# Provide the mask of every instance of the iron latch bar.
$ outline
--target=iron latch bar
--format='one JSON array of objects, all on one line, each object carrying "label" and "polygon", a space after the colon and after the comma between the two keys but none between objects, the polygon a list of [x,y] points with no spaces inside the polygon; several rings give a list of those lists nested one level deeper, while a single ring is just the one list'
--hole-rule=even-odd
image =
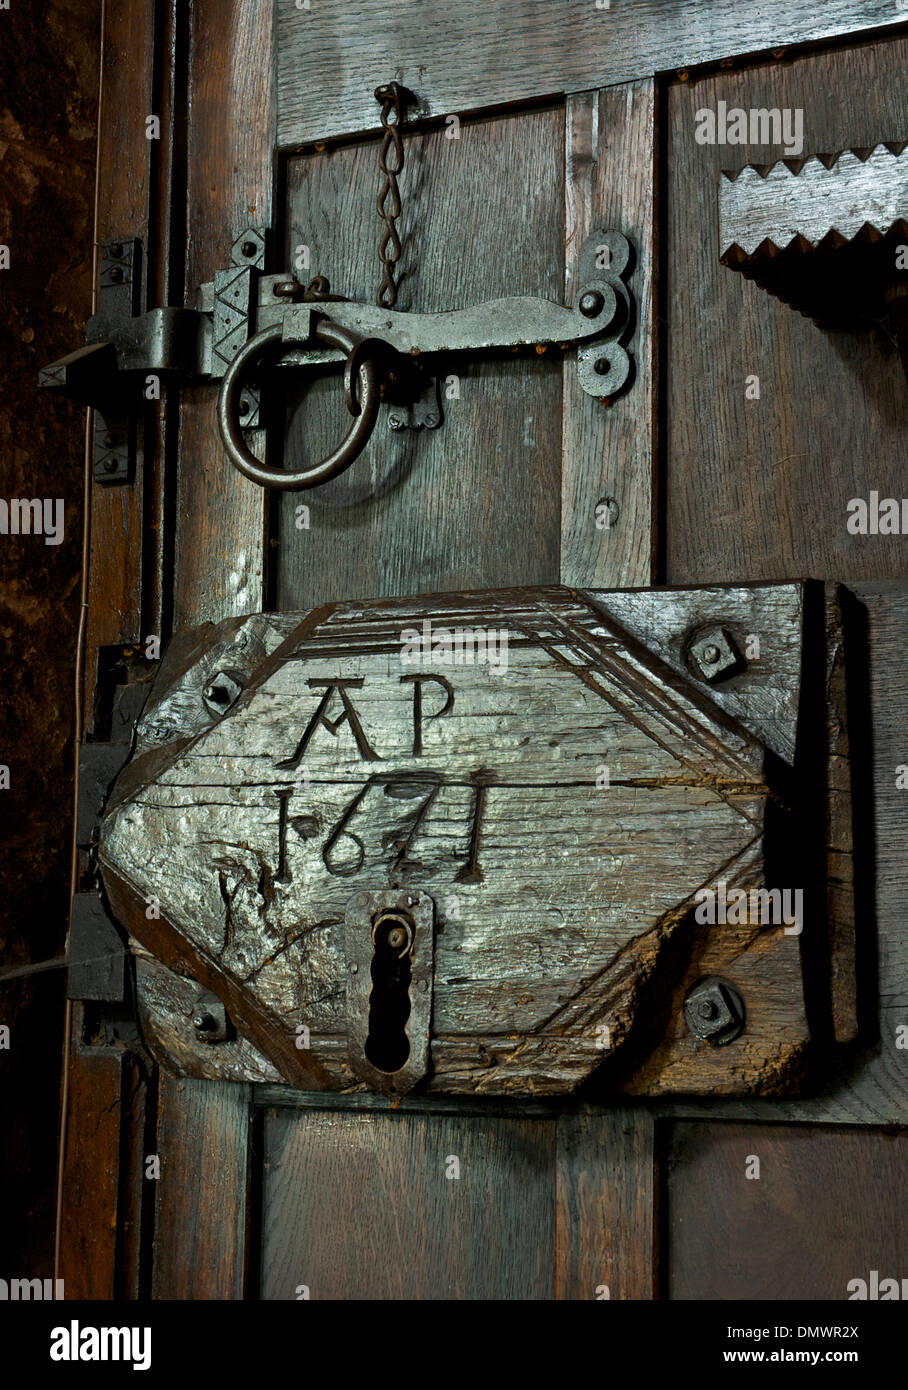
[{"label": "iron latch bar", "polygon": [[[375,423],[380,395],[391,404],[400,380],[412,379],[413,363],[437,354],[472,353],[523,347],[577,349],[578,382],[586,393],[601,400],[615,397],[631,380],[631,361],[624,342],[632,330],[632,304],[625,280],[631,268],[631,246],[623,234],[613,231],[593,231],[582,246],[577,282],[581,285],[573,308],[540,298],[518,297],[501,299],[466,309],[428,314],[407,313],[346,300],[323,293],[315,293],[285,279],[261,286],[266,295],[305,294],[306,303],[260,303],[258,311],[259,330],[236,356],[223,377],[217,413],[225,451],[232,464],[252,482],[283,490],[310,489],[334,478],[350,466],[366,446]],[[344,384],[347,407],[354,419],[344,440],[325,459],[290,472],[274,468],[258,459],[244,440],[241,407],[248,378],[260,375],[266,354],[272,367],[310,367],[345,359]]]},{"label": "iron latch bar", "polygon": [[[478,353],[501,348],[531,346],[572,345],[610,330],[623,307],[614,289],[605,282],[585,293],[588,309],[570,308],[542,298],[526,297],[502,298],[463,309],[422,314],[390,310],[375,305],[350,302],[332,303],[329,316],[334,322],[364,338],[376,338],[402,354],[465,352]],[[283,313],[284,341],[293,342],[309,336],[309,321],[313,305],[292,306]],[[310,349],[288,354],[282,359],[287,364],[342,360],[342,353],[323,349]]]},{"label": "iron latch bar", "polygon": [[593,231],[583,244],[577,278],[580,288],[573,308],[543,298],[526,296],[501,298],[458,310],[423,313],[397,311],[370,304],[331,297],[330,303],[313,301],[288,305],[274,295],[274,284],[286,284],[286,276],[263,276],[258,314],[259,331],[282,323],[284,348],[273,360],[273,365],[303,367],[343,361],[346,353],[317,342],[316,325],[319,316],[329,317],[333,323],[366,341],[375,341],[403,356],[457,353],[481,354],[489,351],[534,347],[567,349],[585,345],[577,362],[582,388],[597,398],[614,397],[629,383],[631,361],[620,341],[631,327],[632,303],[625,280],[631,269],[631,247],[625,236],[614,231]]},{"label": "iron latch bar", "polygon": [[[625,344],[633,326],[633,306],[627,283],[633,253],[625,236],[613,230],[595,230],[584,240],[575,282],[580,286],[573,308],[535,296],[507,297],[462,309],[430,313],[403,312],[330,294],[327,280],[318,279],[306,290],[290,276],[264,275],[267,228],[246,228],[232,245],[232,264],[198,291],[194,308],[158,307],[140,313],[142,247],[138,241],[110,243],[103,248],[99,312],[88,322],[85,346],[41,371],[42,384],[96,410],[95,479],[105,483],[130,481],[139,447],[143,405],[161,386],[149,388],[149,378],[176,377],[179,382],[222,379],[218,416],[228,458],[241,472],[262,485],[286,489],[316,486],[349,466],[368,442],[381,398],[393,407],[407,406],[414,421],[433,429],[441,422],[419,362],[436,354],[481,353],[523,348],[577,350],[578,381],[585,392],[598,399],[613,399],[631,380],[631,361]],[[344,361],[347,406],[355,421],[346,440],[325,460],[291,474],[266,467],[251,453],[244,434],[258,425],[258,395],[254,381],[266,351],[272,367],[303,368]],[[430,402],[413,414],[412,405],[422,400]]]}]

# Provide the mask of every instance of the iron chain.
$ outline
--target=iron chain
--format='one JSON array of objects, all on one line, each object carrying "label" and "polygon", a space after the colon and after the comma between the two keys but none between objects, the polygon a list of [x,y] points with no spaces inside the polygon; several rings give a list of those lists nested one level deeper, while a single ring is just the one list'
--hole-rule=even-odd
[{"label": "iron chain", "polygon": [[383,275],[376,300],[379,307],[392,308],[397,300],[397,287],[394,277],[394,269],[400,257],[401,245],[395,223],[401,212],[401,201],[397,178],[403,169],[404,155],[400,129],[404,117],[405,89],[395,81],[375,89],[375,97],[381,104],[381,122],[384,134],[379,154],[379,163],[384,179],[377,201],[378,212],[386,226],[379,245],[379,257],[383,266]]}]

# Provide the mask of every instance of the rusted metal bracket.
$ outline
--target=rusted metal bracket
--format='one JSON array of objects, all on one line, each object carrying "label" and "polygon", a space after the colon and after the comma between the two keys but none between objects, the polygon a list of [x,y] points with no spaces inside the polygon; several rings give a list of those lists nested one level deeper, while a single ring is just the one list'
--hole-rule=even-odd
[{"label": "rusted metal bracket", "polygon": [[[145,405],[160,396],[161,378],[185,381],[207,376],[218,380],[254,329],[258,274],[263,269],[269,230],[249,226],[234,241],[231,266],[215,275],[206,308],[155,307],[144,312],[144,249],[140,240],[125,238],[102,245],[98,311],[87,323],[85,346],[40,370],[39,384],[95,410],[94,481],[104,484],[131,483],[142,454]],[[251,386],[245,393],[244,428],[258,425],[258,394]]]},{"label": "rusted metal bracket", "polygon": [[[119,374],[123,363],[116,344],[109,337],[111,323],[117,322],[134,335],[137,329],[151,329],[138,315],[142,297],[142,243],[136,239],[126,239],[101,246],[99,312],[90,320],[86,330],[86,345],[40,371],[40,385],[95,409],[94,436],[94,478],[101,483],[123,483],[133,480],[137,445],[137,412],[131,408]],[[159,315],[154,324],[159,340],[163,326]]]},{"label": "rusted metal bracket", "polygon": [[[632,250],[626,238],[616,231],[596,230],[587,237],[580,252],[577,299],[572,308],[538,297],[508,297],[457,310],[429,313],[404,312],[342,299],[327,305],[291,305],[280,317],[283,327],[283,346],[273,365],[305,367],[343,360],[343,353],[315,341],[312,314],[316,307],[335,324],[369,343],[374,342],[405,358],[457,353],[477,355],[496,350],[527,348],[567,350],[578,346],[578,373],[583,390],[597,398],[613,398],[627,385],[630,375],[630,358],[620,342],[630,325],[631,302],[626,280],[632,268]],[[264,306],[259,320],[263,330],[274,317]]]},{"label": "rusted metal bracket", "polygon": [[[573,309],[538,297],[505,298],[459,310],[420,314],[340,299],[334,296],[308,291],[291,281],[272,281],[271,290],[283,301],[276,306],[259,305],[259,331],[236,356],[223,378],[217,414],[227,457],[240,472],[259,485],[285,490],[314,487],[338,475],[351,465],[366,446],[375,422],[380,392],[391,403],[412,376],[412,361],[455,353],[482,354],[491,351],[534,347],[536,351],[577,349],[578,378],[584,391],[598,400],[615,398],[631,379],[631,362],[623,341],[632,330],[632,307],[626,280],[632,268],[632,249],[626,238],[616,231],[594,230],[581,248],[578,278],[580,288]],[[266,355],[272,368],[313,367],[345,359],[344,388],[353,423],[341,444],[323,460],[288,473],[263,464],[244,442],[240,407],[248,376],[261,373]],[[298,294],[305,302],[286,305]]]},{"label": "rusted metal bracket", "polygon": [[417,377],[412,398],[398,405],[394,403],[388,413],[388,425],[390,430],[396,432],[407,430],[418,432],[423,429],[437,429],[443,421],[439,381],[437,377],[420,372]]},{"label": "rusted metal bracket", "polygon": [[[283,489],[315,486],[350,465],[368,442],[381,398],[389,408],[390,429],[436,429],[442,422],[437,386],[425,370],[424,359],[444,354],[526,349],[564,351],[576,347],[578,377],[583,390],[596,399],[614,399],[631,381],[631,363],[625,344],[633,323],[633,307],[627,283],[634,257],[628,240],[615,230],[593,230],[581,249],[577,282],[580,287],[573,308],[537,297],[508,297],[464,309],[429,314],[405,313],[332,295],[327,279],[316,277],[307,288],[288,274],[265,274],[269,234],[265,227],[247,227],[234,239],[230,265],[197,291],[193,307],[140,310],[144,298],[141,243],[137,240],[108,243],[103,247],[99,310],[86,327],[86,346],[41,370],[41,384],[96,410],[95,480],[104,483],[130,482],[141,454],[144,404],[160,394],[160,379],[222,381],[218,416],[227,454],[235,466],[257,483]],[[291,474],[263,467],[249,446],[248,433],[260,427],[260,387],[266,353],[269,369],[314,367],[345,361],[344,395],[354,422],[347,438],[329,459]]]},{"label": "rusted metal bracket", "polygon": [[71,1000],[121,1003],[124,997],[126,952],[123,940],[116,926],[108,915],[98,893],[77,893],[73,899],[68,952],[69,963],[67,993]]}]

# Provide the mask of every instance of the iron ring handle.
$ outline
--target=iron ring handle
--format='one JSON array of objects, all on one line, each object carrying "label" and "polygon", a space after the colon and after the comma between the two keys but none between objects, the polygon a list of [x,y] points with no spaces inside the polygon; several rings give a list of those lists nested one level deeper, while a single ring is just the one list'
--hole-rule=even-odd
[{"label": "iron ring handle", "polygon": [[[351,465],[364,448],[373,430],[380,401],[379,381],[374,364],[370,359],[358,358],[359,392],[359,411],[347,435],[337,449],[314,466],[292,473],[268,467],[259,461],[246,446],[239,423],[237,409],[246,368],[272,345],[285,342],[282,324],[277,323],[256,334],[236,356],[224,375],[218,399],[218,422],[227,455],[234,467],[255,484],[282,490],[307,489],[318,485],[338,475]],[[318,322],[315,333],[329,346],[353,354],[361,341],[357,335],[326,318]]]}]

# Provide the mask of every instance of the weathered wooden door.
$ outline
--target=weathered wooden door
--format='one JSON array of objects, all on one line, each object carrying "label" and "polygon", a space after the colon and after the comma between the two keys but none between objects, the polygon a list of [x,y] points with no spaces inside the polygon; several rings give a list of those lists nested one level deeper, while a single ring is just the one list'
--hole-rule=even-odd
[{"label": "weathered wooden door", "polygon": [[[523,591],[506,601],[557,626],[538,637],[555,666],[594,606],[601,648],[645,675],[647,710],[672,688],[672,729],[708,742],[729,797],[801,810],[770,843],[785,884],[809,893],[806,928],[733,948],[708,932],[632,965],[619,1072],[573,1074],[501,1061],[444,1062],[456,1085],[422,1085],[393,1099],[337,1070],[317,1090],[285,1082],[295,1063],[262,1023],[269,1001],[226,994],[225,974],[211,974],[214,1014],[198,1013],[199,967],[159,925],[139,829],[109,839],[104,901],[131,935],[126,990],[88,987],[73,1014],[60,1257],[70,1297],[478,1299],[849,1298],[849,1282],[905,1273],[906,985],[898,886],[906,832],[903,537],[884,501],[904,492],[906,155],[908,44],[891,0],[740,6],[730,0],[458,3],[198,0],[190,7],[130,0],[107,10],[98,239],[104,246],[102,289],[123,286],[124,251],[144,243],[131,313],[184,305],[210,316],[225,366],[248,338],[258,269],[371,305],[380,281],[380,85],[406,88],[396,309],[421,315],[523,296],[570,306],[584,286],[580,253],[591,232],[626,237],[628,320],[594,369],[606,378],[623,352],[632,367],[620,390],[590,395],[558,342],[444,357],[409,405],[382,404],[368,445],[346,472],[305,492],[263,489],[231,466],[218,424],[217,384],[156,358],[135,458],[106,430],[92,502],[85,710],[97,799],[86,820],[80,925],[97,949],[95,818],[170,635],[263,612],[274,618],[202,632],[170,675],[195,669],[207,646],[249,631],[261,662],[321,605],[347,605],[305,630],[326,643],[370,601],[473,591]],[[303,469],[333,449],[349,424],[338,371],[286,377],[282,401],[262,397],[245,444],[276,467]],[[641,777],[614,791],[614,834],[601,848],[614,894],[627,858],[629,911],[723,827],[653,822]],[[693,981],[715,975],[746,979],[744,1049],[694,1044],[684,1006]],[[586,792],[555,807],[543,772],[521,826],[530,857],[580,855]],[[595,943],[569,933],[533,936],[535,989],[574,970],[581,988],[597,973]],[[319,670],[325,746],[342,726],[370,758],[369,725]],[[526,726],[570,737],[542,664],[524,687]],[[145,914],[118,897],[117,874],[132,854]],[[496,1008],[529,1007],[503,966]],[[179,825],[171,821],[164,847],[187,885]],[[817,761],[825,790],[798,802],[800,777]],[[477,845],[467,837],[457,869],[468,899]],[[676,600],[606,593],[656,585],[683,589]],[[260,401],[244,380],[237,427],[252,424]],[[412,623],[449,611],[452,599],[407,607]],[[751,776],[750,728],[773,774]],[[248,1019],[257,1050],[217,1012]],[[848,636],[848,700],[839,650],[841,614]],[[462,805],[478,826],[482,777]],[[238,890],[221,864],[225,903]]]}]

